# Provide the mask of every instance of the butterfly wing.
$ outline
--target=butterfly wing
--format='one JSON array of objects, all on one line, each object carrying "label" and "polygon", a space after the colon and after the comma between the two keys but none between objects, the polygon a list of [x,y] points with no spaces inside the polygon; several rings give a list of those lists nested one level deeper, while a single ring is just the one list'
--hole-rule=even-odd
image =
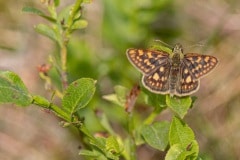
[{"label": "butterfly wing", "polygon": [[202,55],[194,53],[189,53],[185,55],[184,54],[183,63],[188,67],[190,72],[191,72],[192,76],[197,79],[206,75],[215,68],[218,63],[218,59],[212,56],[206,55]]},{"label": "butterfly wing", "polygon": [[206,55],[202,55],[195,53],[187,53],[189,54],[185,54],[180,67],[180,76],[176,89],[176,95],[180,96],[184,96],[189,95],[197,91],[200,85],[200,83],[199,78],[200,78],[206,75],[215,68],[218,63],[218,59],[212,56]]},{"label": "butterfly wing", "polygon": [[154,72],[158,67],[169,59],[169,54],[163,51],[151,50],[133,49],[128,49],[126,53],[129,60],[137,69],[145,75],[148,75]]},{"label": "butterfly wing", "polygon": [[195,92],[199,89],[200,82],[198,78],[197,80],[192,74],[189,68],[184,63],[183,62],[180,67],[180,72],[179,76],[180,74],[178,81],[176,89],[176,93],[175,94],[179,96],[186,96],[191,94]]},{"label": "butterfly wing", "polygon": [[142,82],[145,87],[146,88],[152,92],[160,94],[167,94],[169,91],[169,79],[170,69],[171,67],[169,62],[167,60],[166,62],[162,64],[152,73],[148,75],[143,76],[142,78]]}]

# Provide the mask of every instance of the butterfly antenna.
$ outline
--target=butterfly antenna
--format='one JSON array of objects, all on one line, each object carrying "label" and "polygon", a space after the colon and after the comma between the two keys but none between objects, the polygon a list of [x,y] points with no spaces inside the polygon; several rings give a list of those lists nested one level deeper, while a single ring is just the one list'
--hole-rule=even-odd
[{"label": "butterfly antenna", "polygon": [[159,42],[166,46],[170,48],[172,48],[172,46],[171,46],[165,42],[161,40],[154,40],[154,42]]},{"label": "butterfly antenna", "polygon": [[201,47],[201,48],[205,46],[206,45],[202,43],[198,43],[187,47],[184,47],[187,49],[197,47]]}]

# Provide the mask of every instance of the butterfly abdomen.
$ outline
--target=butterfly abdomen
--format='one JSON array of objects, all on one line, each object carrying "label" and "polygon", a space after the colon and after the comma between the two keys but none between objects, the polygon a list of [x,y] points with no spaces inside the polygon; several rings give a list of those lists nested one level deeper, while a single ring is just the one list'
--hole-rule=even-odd
[{"label": "butterfly abdomen", "polygon": [[179,74],[179,67],[175,68],[176,67],[172,67],[170,71],[169,80],[169,89],[170,95],[174,95],[175,93],[176,88],[178,80]]}]

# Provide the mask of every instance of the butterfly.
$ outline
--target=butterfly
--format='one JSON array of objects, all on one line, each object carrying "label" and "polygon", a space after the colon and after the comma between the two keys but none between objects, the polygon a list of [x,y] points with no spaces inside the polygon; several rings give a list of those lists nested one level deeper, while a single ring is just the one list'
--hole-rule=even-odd
[{"label": "butterfly", "polygon": [[218,63],[218,59],[216,57],[208,55],[203,55],[195,53],[190,53],[184,54],[182,45],[177,43],[172,50],[172,53],[168,53],[168,52],[164,50],[150,49],[145,50],[143,49],[127,49],[126,53],[128,60],[143,74],[142,79],[142,83],[145,88],[152,92],[159,94],[170,94],[171,97],[175,95],[180,97],[183,96],[187,96],[195,92],[199,89],[200,83],[200,79],[206,75],[216,67]]}]

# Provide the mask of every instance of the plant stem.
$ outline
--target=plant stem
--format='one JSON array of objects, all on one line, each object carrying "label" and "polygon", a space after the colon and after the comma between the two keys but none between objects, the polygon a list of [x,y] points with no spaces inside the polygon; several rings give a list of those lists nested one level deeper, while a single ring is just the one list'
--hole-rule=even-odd
[{"label": "plant stem", "polygon": [[130,160],[136,160],[136,146],[133,133],[134,127],[133,116],[131,112],[129,115],[128,113],[128,124],[129,140],[129,147],[130,151],[129,154]]},{"label": "plant stem", "polygon": [[76,0],[76,1],[70,14],[68,20],[67,24],[68,26],[67,30],[62,32],[62,44],[60,45],[61,49],[61,54],[60,52],[61,58],[61,77],[63,89],[66,89],[68,85],[67,70],[66,62],[67,60],[67,45],[69,41],[70,36],[72,31],[71,27],[74,23],[74,18],[76,14],[78,14],[80,8],[83,1],[84,0]]},{"label": "plant stem", "polygon": [[79,10],[83,1],[84,0],[76,0],[76,1],[73,7],[72,11],[69,16],[68,22],[67,23],[70,28],[74,22],[74,18],[77,13],[78,11],[79,13]]},{"label": "plant stem", "polygon": [[147,125],[148,125],[152,124],[155,119],[165,108],[163,107],[159,108],[155,108],[153,112],[144,120],[144,124]]},{"label": "plant stem", "polygon": [[32,104],[34,104],[38,106],[43,107],[43,108],[52,110],[57,116],[63,119],[68,122],[71,122],[71,117],[68,116],[70,115],[68,115],[59,107],[53,104],[46,99],[40,96],[36,96],[38,95],[34,96],[33,95],[33,99]]},{"label": "plant stem", "polygon": [[66,89],[68,85],[67,72],[67,68],[66,64],[67,58],[67,42],[65,42],[61,47],[61,54],[60,52],[61,58],[61,77],[63,89]]},{"label": "plant stem", "polygon": [[129,141],[130,145],[129,143],[130,147],[130,160],[136,160],[136,147],[135,142],[133,138],[130,138],[130,143]]}]

